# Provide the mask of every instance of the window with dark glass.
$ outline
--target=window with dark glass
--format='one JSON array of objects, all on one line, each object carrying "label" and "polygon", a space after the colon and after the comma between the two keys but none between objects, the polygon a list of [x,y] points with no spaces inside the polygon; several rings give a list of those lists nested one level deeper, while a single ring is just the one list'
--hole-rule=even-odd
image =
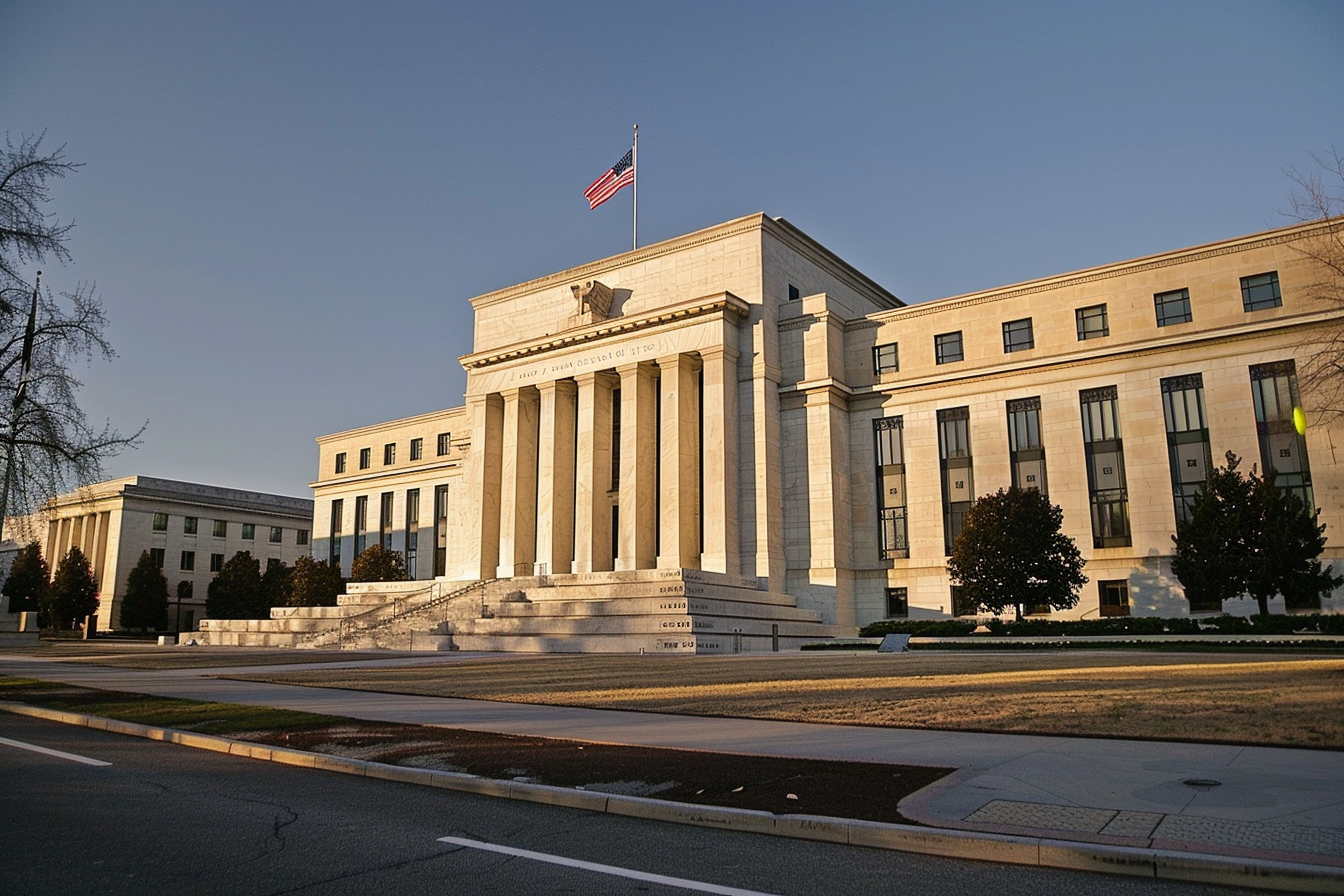
[{"label": "window with dark glass", "polygon": [[899,371],[898,348],[897,343],[890,343],[873,347],[873,362],[874,374],[879,376],[886,373]]},{"label": "window with dark glass", "polygon": [[1180,289],[1173,291],[1159,293],[1154,295],[1156,322],[1159,327],[1188,322],[1192,320],[1192,315],[1188,289]]},{"label": "window with dark glass", "polygon": [[296,544],[300,546],[307,546],[310,542],[310,530],[306,529],[298,529],[296,532]]},{"label": "window with dark glass", "polygon": [[1205,409],[1201,373],[1161,379],[1161,388],[1176,519],[1178,524],[1188,519],[1195,496],[1204,485],[1212,467],[1209,433]]},{"label": "window with dark glass", "polygon": [[347,456],[345,452],[340,452],[335,455],[334,473],[338,475],[346,472],[346,460]]},{"label": "window with dark glass", "polygon": [[903,417],[898,416],[874,419],[875,457],[877,470],[880,555],[882,559],[903,558],[909,555],[904,455],[903,450]]},{"label": "window with dark glass", "polygon": [[1249,367],[1262,470],[1275,472],[1275,486],[1298,496],[1310,510],[1315,507],[1305,436],[1296,426],[1294,410],[1301,406],[1293,360]]},{"label": "window with dark glass", "polygon": [[963,527],[965,517],[974,499],[971,448],[969,438],[969,408],[959,407],[937,411],[945,543],[945,552],[950,555],[954,544]]},{"label": "window with dark glass", "polygon": [[412,580],[418,578],[416,573],[419,538],[419,515],[420,493],[419,489],[409,489],[406,494],[406,538],[405,559],[407,568],[408,578]]},{"label": "window with dark glass", "polygon": [[196,535],[198,528],[198,518],[188,516],[190,517],[184,517],[183,524],[183,533],[187,535]]},{"label": "window with dark glass", "polygon": [[1100,580],[1098,584],[1100,612],[1100,617],[1118,617],[1130,615],[1128,580]]},{"label": "window with dark glass", "polygon": [[396,443],[388,443],[384,445],[383,465],[391,465],[395,463],[396,447]]},{"label": "window with dark glass", "polygon": [[788,284],[787,289],[788,301],[798,301],[801,297],[799,288],[792,284]]},{"label": "window with dark glass", "polygon": [[194,562],[195,552],[183,550],[180,556],[180,571],[194,571]]},{"label": "window with dark glass", "polygon": [[254,540],[255,536],[255,524],[251,523],[243,523],[241,526],[241,538],[244,540]]},{"label": "window with dark glass", "polygon": [[1017,320],[1002,323],[1004,352],[1009,353],[1034,347],[1034,339],[1031,317]]},{"label": "window with dark glass", "polygon": [[150,548],[149,552],[151,560],[157,569],[163,569],[165,564],[165,549],[161,548]]},{"label": "window with dark glass", "polygon": [[328,558],[330,567],[334,570],[339,571],[341,567],[341,543],[343,535],[343,499],[335,499],[331,503]]},{"label": "window with dark glass", "polygon": [[449,486],[445,485],[435,486],[434,499],[435,576],[445,575],[446,565],[448,517],[449,505]]},{"label": "window with dark glass", "polygon": [[210,556],[210,572],[217,573],[221,571],[224,563],[224,554],[220,553],[212,553]]},{"label": "window with dark glass", "polygon": [[437,435],[437,456],[447,456],[450,452],[450,445],[451,433],[441,433]]},{"label": "window with dark glass", "polygon": [[371,448],[366,447],[359,450],[359,469],[369,469],[371,465]]},{"label": "window with dark glass", "polygon": [[1077,338],[1079,341],[1108,336],[1109,332],[1107,305],[1105,303],[1076,309]]},{"label": "window with dark glass", "polygon": [[1088,479],[1094,547],[1099,548],[1130,546],[1131,538],[1122,440],[1118,415],[1118,393],[1115,386],[1080,391],[1084,448]]},{"label": "window with dark glass", "polygon": [[222,538],[227,537],[227,521],[217,519],[213,521],[212,536],[215,537]]},{"label": "window with dark glass", "polygon": [[1045,458],[1040,418],[1041,404],[1039,396],[1009,401],[1006,405],[1008,423],[1011,477],[1011,484],[1018,489],[1036,488],[1043,495],[1048,495]]},{"label": "window with dark glass", "polygon": [[368,522],[368,496],[356,496],[355,503],[354,536],[355,540],[354,551],[354,557],[358,558],[367,546]]},{"label": "window with dark glass", "polygon": [[282,538],[283,528],[274,526],[269,528],[269,543],[278,544],[282,543]]},{"label": "window with dark glass", "polygon": [[421,460],[423,455],[423,438],[415,438],[410,440],[409,453],[409,461],[415,461]]},{"label": "window with dark glass", "polygon": [[620,488],[621,452],[621,391],[618,387],[610,392],[612,401],[611,416],[611,467],[610,490],[615,491]]},{"label": "window with dark glass", "polygon": [[168,514],[157,512],[153,514],[152,523],[152,530],[158,532],[166,532],[168,525]]},{"label": "window with dark glass", "polygon": [[1278,277],[1276,271],[1240,278],[1244,309],[1247,312],[1269,308],[1278,307],[1282,304]]},{"label": "window with dark glass", "polygon": [[908,605],[908,589],[904,587],[889,587],[885,589],[886,595],[886,618],[907,618],[909,614]]},{"label": "window with dark glass", "polygon": [[935,335],[935,359],[937,364],[942,364],[960,361],[964,358],[962,335],[961,330],[950,333]]},{"label": "window with dark glass", "polygon": [[383,492],[380,499],[379,532],[380,532],[379,543],[381,547],[387,550],[391,550],[392,546],[393,518],[393,512],[394,492]]}]

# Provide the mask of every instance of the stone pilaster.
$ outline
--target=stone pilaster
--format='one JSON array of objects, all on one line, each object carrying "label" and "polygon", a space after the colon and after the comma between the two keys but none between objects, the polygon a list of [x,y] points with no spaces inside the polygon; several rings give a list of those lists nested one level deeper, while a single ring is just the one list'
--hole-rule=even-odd
[{"label": "stone pilaster", "polygon": [[647,364],[631,364],[618,368],[621,384],[620,510],[619,555],[616,559],[615,569],[628,570],[654,567],[657,547],[655,541],[657,454],[656,408],[658,388],[655,368]]},{"label": "stone pilaster", "polygon": [[565,573],[571,571],[574,554],[575,530],[577,386],[571,379],[538,384],[540,408],[537,504],[537,542],[535,574]]},{"label": "stone pilaster", "polygon": [[501,475],[504,405],[498,393],[469,397],[468,408],[472,425],[473,445],[466,473],[468,498],[461,558],[461,578],[486,579],[495,577],[500,560]]},{"label": "stone pilaster", "polygon": [[660,541],[657,563],[658,568],[700,568],[700,505],[699,482],[700,477],[698,361],[691,356],[678,354],[659,359],[661,400],[659,533]]},{"label": "stone pilaster", "polygon": [[534,388],[526,387],[503,391],[503,437],[501,455],[500,523],[498,578],[532,574],[536,548],[538,439],[538,393]]},{"label": "stone pilaster", "polygon": [[701,438],[702,446],[704,493],[701,509],[704,515],[702,569],[738,576],[740,570],[738,464],[738,402],[737,349],[725,346],[701,350],[703,427]]},{"label": "stone pilaster", "polygon": [[576,482],[575,541],[572,571],[576,573],[612,570],[611,499],[609,495],[612,468],[611,447],[612,425],[612,376],[597,372],[576,374],[577,393]]}]

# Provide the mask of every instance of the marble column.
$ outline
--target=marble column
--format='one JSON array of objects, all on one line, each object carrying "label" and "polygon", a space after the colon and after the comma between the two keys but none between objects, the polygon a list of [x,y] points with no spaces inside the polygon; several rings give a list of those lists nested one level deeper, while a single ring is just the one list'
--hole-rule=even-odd
[{"label": "marble column", "polygon": [[700,564],[700,505],[699,484],[700,474],[698,360],[691,356],[678,354],[658,359],[661,399],[660,456],[659,541],[657,563],[658,568],[698,568]]},{"label": "marble column", "polygon": [[500,524],[498,578],[532,574],[535,559],[536,541],[538,444],[538,394],[535,388],[525,387],[503,391],[503,438],[501,456]]},{"label": "marble column", "polygon": [[477,579],[495,578],[500,563],[501,473],[504,410],[502,398],[497,394],[469,396],[468,405],[473,442],[466,473],[468,498],[461,559],[462,577]]},{"label": "marble column", "polygon": [[738,400],[737,349],[725,346],[701,350],[703,427],[701,435],[704,493],[702,502],[703,522],[703,552],[701,558],[701,569],[733,575],[740,575],[738,464]]},{"label": "marble column", "polygon": [[540,406],[537,506],[537,544],[534,574],[570,573],[574,555],[575,488],[577,401],[577,384],[570,379],[539,384]]},{"label": "marble column", "polygon": [[575,491],[575,540],[572,572],[579,573],[611,570],[613,561],[611,521],[612,423],[612,401],[613,377],[606,373],[588,372],[575,375],[577,390],[577,417]]},{"label": "marble column", "polygon": [[614,566],[619,570],[649,569],[655,566],[657,546],[655,542],[657,454],[657,405],[658,385],[656,368],[649,364],[631,364],[617,368],[621,383],[620,512],[619,553]]}]

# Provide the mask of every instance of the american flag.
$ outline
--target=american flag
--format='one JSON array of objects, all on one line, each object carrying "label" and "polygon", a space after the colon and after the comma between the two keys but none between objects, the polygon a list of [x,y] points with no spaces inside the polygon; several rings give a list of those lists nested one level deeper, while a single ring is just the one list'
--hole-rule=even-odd
[{"label": "american flag", "polygon": [[635,175],[633,160],[633,150],[626,153],[614,166],[600,176],[583,192],[590,205],[590,209],[596,208],[625,186],[633,184]]}]

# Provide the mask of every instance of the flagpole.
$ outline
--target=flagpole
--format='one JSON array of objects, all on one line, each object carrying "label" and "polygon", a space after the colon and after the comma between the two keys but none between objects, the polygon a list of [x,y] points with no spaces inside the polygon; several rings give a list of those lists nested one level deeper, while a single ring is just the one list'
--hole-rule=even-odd
[{"label": "flagpole", "polygon": [[634,139],[632,153],[632,166],[634,170],[633,189],[633,226],[632,249],[638,249],[638,202],[637,198],[639,169],[637,156],[638,152],[638,125],[634,124]]}]

